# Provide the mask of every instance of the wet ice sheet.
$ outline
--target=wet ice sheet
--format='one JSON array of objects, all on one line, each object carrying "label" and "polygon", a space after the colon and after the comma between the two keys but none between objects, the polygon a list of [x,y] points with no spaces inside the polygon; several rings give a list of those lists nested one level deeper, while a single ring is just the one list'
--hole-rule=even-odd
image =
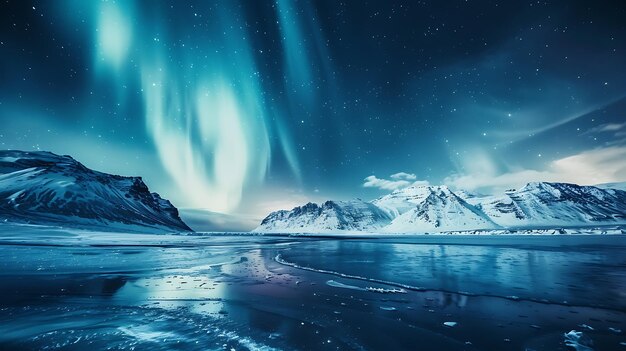
[{"label": "wet ice sheet", "polygon": [[270,350],[275,349],[263,342],[265,334],[248,330],[229,318],[226,305],[235,302],[229,296],[229,288],[237,279],[227,273],[236,266],[244,265],[251,271],[247,258],[254,244],[248,248],[212,246],[201,249],[182,247],[140,247],[136,246],[92,247],[6,246],[0,251],[1,267],[0,279],[7,283],[0,286],[0,348],[53,349],[102,349],[110,347],[114,349],[232,349]]},{"label": "wet ice sheet", "polygon": [[[416,345],[431,345],[438,350],[483,350],[506,349],[565,350],[564,334],[572,330],[581,330],[593,340],[596,350],[622,349],[625,314],[619,304],[598,308],[528,301],[507,274],[518,272],[523,284],[558,288],[558,282],[567,282],[569,289],[552,291],[553,296],[569,297],[568,290],[575,291],[592,272],[600,277],[583,297],[587,306],[604,302],[607,285],[621,290],[620,280],[624,271],[622,250],[592,245],[556,249],[554,245],[527,247],[504,245],[471,246],[445,245],[416,245],[405,240],[335,240],[311,238],[217,237],[159,237],[157,242],[149,237],[114,235],[115,243],[107,246],[97,234],[78,243],[75,233],[62,240],[64,246],[35,246],[32,238],[0,247],[0,295],[0,348],[17,349],[180,349],[184,350],[231,349],[241,350],[298,349],[414,349]],[[427,286],[427,291],[392,292],[398,284]],[[484,284],[490,289],[497,288],[494,294],[478,294]],[[540,272],[535,269],[549,262],[552,272]],[[446,326],[446,322],[458,323],[453,327]],[[518,299],[506,298],[516,294]]]},{"label": "wet ice sheet", "polygon": [[[307,242],[284,251],[277,259],[282,263],[305,269],[373,282],[378,282],[414,290],[440,290],[448,292],[509,298],[514,300],[525,299],[541,302],[561,303],[567,305],[598,306],[626,311],[626,257],[623,237],[605,237],[606,246],[573,246],[558,248],[551,246],[529,246],[534,238],[527,238],[528,245],[520,246],[417,244],[405,241],[395,242],[382,242],[378,240],[332,240]],[[358,259],[370,259],[364,262]],[[578,238],[571,237],[572,242]]]}]

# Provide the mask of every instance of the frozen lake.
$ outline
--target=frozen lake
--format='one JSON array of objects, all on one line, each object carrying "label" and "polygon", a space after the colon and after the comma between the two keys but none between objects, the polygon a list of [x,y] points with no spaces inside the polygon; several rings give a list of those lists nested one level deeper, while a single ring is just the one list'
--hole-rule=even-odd
[{"label": "frozen lake", "polygon": [[594,350],[626,350],[626,296],[626,236],[523,236],[364,238],[208,236],[164,236],[131,234],[71,233],[53,229],[4,227],[0,239],[0,349],[90,350],[103,349],[164,350],[269,350],[276,349],[339,350],[567,350],[563,334],[573,330],[582,331]]}]

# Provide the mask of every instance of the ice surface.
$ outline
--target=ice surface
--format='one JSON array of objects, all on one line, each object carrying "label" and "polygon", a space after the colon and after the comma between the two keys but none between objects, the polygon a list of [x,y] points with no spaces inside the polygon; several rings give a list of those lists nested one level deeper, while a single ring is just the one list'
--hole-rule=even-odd
[{"label": "ice surface", "polygon": [[[561,350],[564,346],[564,332],[583,324],[593,325],[594,330],[585,330],[598,350],[616,349],[624,336],[608,330],[620,328],[626,312],[620,293],[625,288],[620,269],[625,263],[626,242],[622,236],[601,237],[587,236],[490,237],[480,236],[383,237],[351,239],[267,236],[125,234],[24,226],[7,226],[0,234],[0,343],[0,349],[96,350],[101,349],[170,350],[206,350],[381,349],[401,350],[424,344],[438,350]],[[401,285],[425,287],[415,291]],[[444,322],[458,323],[452,328],[444,327]],[[516,295],[517,301],[502,297]]]},{"label": "ice surface", "polygon": [[357,286],[345,284],[333,280],[329,280],[325,283],[328,285],[334,287],[348,289],[358,290],[365,291],[366,289]]},{"label": "ice surface", "polygon": [[[626,239],[622,236],[608,237],[591,236],[557,237],[540,236],[531,238],[522,236],[503,237],[435,236],[425,237],[365,240],[315,240],[307,241],[276,256],[275,260],[281,264],[300,269],[368,283],[376,283],[391,288],[413,291],[442,290],[458,296],[458,304],[462,303],[463,296],[490,296],[512,301],[527,301],[548,302],[569,305],[599,305],[626,310],[626,304],[618,292],[626,288],[626,282],[617,275],[610,273],[611,268],[626,265],[626,257],[623,253],[624,247],[616,244]],[[586,245],[593,247],[597,245],[604,246],[602,250],[577,250]],[[602,290],[581,280],[596,282],[601,279]],[[364,265],[356,258],[366,258],[372,262]],[[607,266],[603,269],[596,264],[601,261]],[[349,283],[366,288],[367,284]]]}]

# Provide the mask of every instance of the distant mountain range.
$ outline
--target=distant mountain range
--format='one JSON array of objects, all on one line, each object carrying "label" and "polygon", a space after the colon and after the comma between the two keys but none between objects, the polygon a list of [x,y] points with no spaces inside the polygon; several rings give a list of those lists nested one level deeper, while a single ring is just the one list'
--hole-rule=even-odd
[{"label": "distant mountain range", "polygon": [[398,190],[369,202],[359,200],[347,201],[327,201],[322,206],[312,203],[292,209],[273,212],[265,218],[255,232],[310,233],[346,232],[389,233],[418,233],[481,230],[498,230],[506,228],[528,229],[537,228],[576,227],[626,223],[626,191],[606,187],[585,186],[563,183],[532,182],[517,190],[510,190],[501,195],[486,196],[465,191],[453,191],[446,186],[413,186]]},{"label": "distant mountain range", "polygon": [[[291,209],[271,212],[253,232],[282,233],[415,233],[481,231],[500,231],[508,229],[526,229],[541,230],[552,228],[583,227],[626,224],[626,191],[623,183],[605,184],[594,186],[580,186],[575,184],[535,182],[516,190],[510,190],[501,195],[487,196],[464,191],[452,190],[445,186],[413,186],[398,190],[369,202],[357,199],[350,201],[327,201],[320,205],[311,203]],[[151,192],[140,177],[127,177],[103,173],[89,169],[69,156],[62,156],[46,152],[0,151],[0,221],[95,229],[146,232],[169,232],[192,231],[180,218],[178,210],[168,201]]]},{"label": "distant mountain range", "polygon": [[0,221],[6,221],[36,224],[57,225],[67,227],[94,228],[110,230],[115,229],[130,231],[168,232],[192,231],[179,217],[178,211],[169,201],[162,198],[156,193],[151,193],[140,177],[127,177],[108,174],[91,170],[69,156],[62,156],[47,152],[10,151],[0,151]]}]

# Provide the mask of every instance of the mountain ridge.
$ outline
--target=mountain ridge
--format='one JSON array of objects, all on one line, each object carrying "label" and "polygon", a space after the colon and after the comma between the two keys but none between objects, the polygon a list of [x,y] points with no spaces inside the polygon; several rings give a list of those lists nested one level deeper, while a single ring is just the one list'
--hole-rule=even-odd
[{"label": "mountain ridge", "polygon": [[[375,230],[382,227],[390,218],[386,213],[374,205],[358,199],[347,201],[327,201],[320,205],[310,202],[302,206],[297,206],[290,211],[282,210],[273,212],[264,219],[261,225],[273,232],[299,232],[303,230],[310,230],[314,229],[318,232],[349,231]],[[258,227],[252,231],[257,231]]]},{"label": "mountain ridge", "polygon": [[193,231],[180,219],[177,209],[169,201],[150,191],[141,177],[129,177],[104,173],[89,169],[71,157],[44,151],[32,151],[5,150],[0,152],[0,216],[2,220],[36,224],[48,224],[82,228],[115,229],[132,229],[164,232],[169,231]]},{"label": "mountain ridge", "polygon": [[[301,216],[302,206],[289,210],[283,210],[270,213],[253,232],[297,232],[322,233],[334,230],[342,232],[365,232],[408,233],[514,229],[521,228],[544,228],[570,226],[588,226],[626,223],[626,191],[615,189],[565,183],[531,182],[518,189],[507,190],[503,194],[486,196],[472,193],[462,190],[453,191],[446,186],[434,186],[428,185],[412,186],[394,191],[371,201],[343,202],[342,211],[351,213],[353,218],[358,218],[358,208],[367,208],[364,218],[376,219],[355,224],[348,222],[338,225],[329,224],[321,215],[310,211],[307,218]],[[307,208],[318,208],[317,204],[309,203]],[[353,202],[359,204],[357,209],[350,206]],[[280,218],[280,225],[275,225],[277,218]],[[381,213],[387,216],[374,216]]]}]

